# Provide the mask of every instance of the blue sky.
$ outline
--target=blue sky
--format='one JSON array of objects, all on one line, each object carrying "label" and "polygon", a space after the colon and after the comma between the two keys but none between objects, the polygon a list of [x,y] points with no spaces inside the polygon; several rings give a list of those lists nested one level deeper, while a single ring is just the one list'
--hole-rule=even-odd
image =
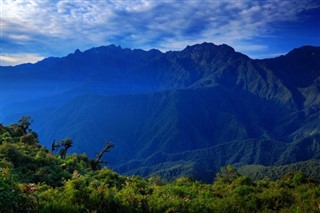
[{"label": "blue sky", "polygon": [[151,49],[155,48],[165,52],[169,50],[182,50],[188,45],[205,42],[220,44],[224,43],[253,58],[267,58],[285,54],[293,48],[308,45],[320,46],[320,0],[266,0],[262,1],[244,0],[189,0],[185,1],[179,0],[126,0],[121,1],[103,0],[1,0],[1,50],[0,61],[1,65],[12,65],[29,62],[35,62],[45,57],[53,56],[62,57],[72,52],[76,49],[83,51],[92,47],[114,44],[127,48]]}]

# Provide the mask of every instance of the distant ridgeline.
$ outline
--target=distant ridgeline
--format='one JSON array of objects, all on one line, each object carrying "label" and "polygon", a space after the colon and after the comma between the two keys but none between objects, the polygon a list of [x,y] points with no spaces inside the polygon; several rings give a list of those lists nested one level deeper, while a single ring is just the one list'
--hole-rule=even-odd
[{"label": "distant ridgeline", "polygon": [[[180,177],[170,182],[164,182],[158,175],[153,175],[147,179],[136,176],[123,176],[105,167],[100,166],[100,156],[110,148],[110,142],[97,155],[97,159],[90,159],[84,154],[67,154],[68,147],[75,145],[68,139],[53,143],[51,151],[39,144],[38,135],[30,129],[30,117],[23,117],[18,123],[8,126],[0,125],[0,212],[66,212],[70,213],[87,212],[183,212],[291,212],[299,211],[304,212],[318,212],[320,195],[319,168],[320,163],[318,159],[297,164],[290,167],[294,170],[301,167],[308,173],[296,172],[286,173],[280,177],[264,178],[262,180],[254,181],[248,177],[240,175],[234,167],[230,166],[222,168],[217,174],[213,183],[208,184],[185,177]],[[260,170],[268,176],[275,171],[277,176],[284,171],[290,171],[290,169],[283,169],[276,167],[271,170],[257,166],[251,169],[241,168],[242,172],[246,171],[253,172]],[[314,175],[315,179],[309,178],[305,174]],[[59,147],[64,151],[54,153]]]},{"label": "distant ridgeline", "polygon": [[[113,45],[94,48],[82,52],[78,50],[62,58],[48,58],[34,64],[24,64],[12,67],[1,67],[2,87],[1,122],[8,124],[14,122],[24,115],[31,115],[34,121],[33,128],[39,132],[41,144],[51,148],[52,142],[70,137],[74,143],[68,152],[87,153],[91,158],[104,146],[107,139],[111,139],[115,145],[115,149],[108,154],[109,166],[121,174],[146,176],[157,174],[168,179],[184,175],[210,182],[221,166],[232,164],[259,172],[272,169],[278,178],[285,164],[302,165],[305,160],[310,166],[314,159],[320,159],[320,47],[305,46],[292,50],[286,55],[270,59],[254,60],[226,45],[216,45],[209,43],[204,43],[186,47],[183,51],[171,51],[164,53],[154,49],[149,51],[125,49]],[[245,165],[256,165],[249,168]]]}]

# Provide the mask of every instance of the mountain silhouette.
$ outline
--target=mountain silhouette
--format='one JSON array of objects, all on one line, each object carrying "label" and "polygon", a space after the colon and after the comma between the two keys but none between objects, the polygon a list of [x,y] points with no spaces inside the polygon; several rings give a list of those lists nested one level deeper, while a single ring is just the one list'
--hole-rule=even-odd
[{"label": "mountain silhouette", "polygon": [[59,58],[50,57],[34,64],[26,64],[10,67],[1,67],[2,85],[2,122],[7,123],[16,121],[21,115],[29,114],[34,118],[33,129],[39,132],[41,143],[48,146],[56,139],[71,137],[74,141],[73,151],[93,156],[103,147],[106,140],[111,139],[117,147],[106,157],[110,167],[122,173],[147,176],[154,172],[167,177],[189,175],[208,181],[221,166],[228,164],[247,164],[278,165],[316,158],[320,156],[319,142],[320,124],[320,47],[305,46],[292,50],[286,55],[270,59],[254,60],[226,45],[217,45],[210,43],[191,45],[180,51],[171,51],[164,53],[154,49],[147,51],[136,49],[126,49],[113,45],[94,48],[84,51],[77,50],[65,57]]}]

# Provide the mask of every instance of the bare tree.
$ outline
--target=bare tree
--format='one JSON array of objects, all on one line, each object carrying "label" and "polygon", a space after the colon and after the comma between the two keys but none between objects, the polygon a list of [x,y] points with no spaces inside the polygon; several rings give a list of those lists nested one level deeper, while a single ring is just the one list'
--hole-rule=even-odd
[{"label": "bare tree", "polygon": [[108,163],[106,161],[102,161],[101,159],[105,153],[109,151],[113,146],[114,148],[114,146],[111,141],[108,141],[108,142],[105,147],[101,150],[102,151],[96,154],[97,156],[96,161],[95,159],[96,165],[98,165],[104,163],[104,164]]}]

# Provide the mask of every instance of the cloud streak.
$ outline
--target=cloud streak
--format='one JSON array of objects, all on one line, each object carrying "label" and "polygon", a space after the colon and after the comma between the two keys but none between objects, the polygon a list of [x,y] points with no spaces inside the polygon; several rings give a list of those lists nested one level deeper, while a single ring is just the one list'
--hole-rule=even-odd
[{"label": "cloud streak", "polygon": [[28,62],[30,63],[34,63],[38,61],[43,59],[45,57],[35,54],[34,54],[16,53],[14,54],[1,54],[0,57],[0,64],[1,66],[5,66],[13,64],[20,64]]},{"label": "cloud streak", "polygon": [[1,18],[3,53],[10,54],[25,52],[30,54],[62,56],[78,48],[83,49],[112,43],[126,47],[148,49],[157,48],[163,51],[182,49],[187,45],[205,41],[219,44],[224,43],[231,45],[237,50],[244,52],[252,56],[261,55],[263,51],[271,51],[272,45],[267,42],[262,42],[263,38],[277,36],[273,24],[289,22],[300,23],[299,13],[320,7],[317,1],[304,0],[276,1],[271,0],[261,1],[235,1],[225,0],[217,1],[211,0],[199,1],[191,0],[182,2],[177,0],[147,1],[148,0],[126,1],[96,0],[95,1],[77,0],[70,1],[66,0],[57,1],[49,0],[41,0],[19,1],[3,0]]}]

